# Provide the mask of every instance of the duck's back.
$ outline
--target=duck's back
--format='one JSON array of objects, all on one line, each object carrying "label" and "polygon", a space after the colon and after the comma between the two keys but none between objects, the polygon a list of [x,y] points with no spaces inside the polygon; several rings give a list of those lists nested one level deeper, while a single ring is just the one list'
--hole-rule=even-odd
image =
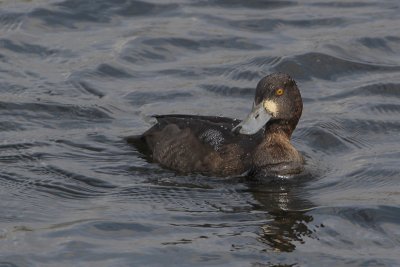
[{"label": "duck's back", "polygon": [[179,115],[163,115],[161,116],[155,116],[157,123],[140,137],[141,142],[145,143],[153,160],[171,169],[182,172],[191,172],[210,173],[216,175],[237,175],[246,171],[251,165],[251,152],[256,146],[262,137],[262,133],[250,136],[234,134],[231,129],[241,121],[222,117]]}]

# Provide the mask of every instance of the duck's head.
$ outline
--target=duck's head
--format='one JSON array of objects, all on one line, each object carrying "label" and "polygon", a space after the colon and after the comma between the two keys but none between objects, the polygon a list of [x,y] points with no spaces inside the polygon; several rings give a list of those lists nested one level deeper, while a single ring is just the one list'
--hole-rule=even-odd
[{"label": "duck's head", "polygon": [[243,134],[251,135],[256,133],[268,123],[268,121],[275,121],[280,124],[287,125],[291,133],[296,126],[301,116],[303,104],[300,92],[294,80],[289,75],[281,73],[273,73],[261,79],[258,84],[256,90],[255,98],[252,110],[248,117],[231,130]]}]

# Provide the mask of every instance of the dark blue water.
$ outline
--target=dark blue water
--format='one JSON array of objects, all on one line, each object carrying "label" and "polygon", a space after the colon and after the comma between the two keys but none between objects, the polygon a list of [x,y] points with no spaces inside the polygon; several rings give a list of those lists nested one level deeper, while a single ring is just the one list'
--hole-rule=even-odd
[{"label": "dark blue water", "polygon": [[[374,1],[239,1],[217,0],[190,1],[76,0],[4,0],[0,5],[0,266],[400,266],[400,3],[396,0]],[[150,115],[174,113],[228,116],[243,119],[250,108],[256,84],[262,76],[276,71],[287,72],[296,79],[304,99],[304,112],[294,136],[294,144],[306,156],[309,175],[277,184],[259,184],[242,179],[178,175],[146,160],[139,152],[124,142],[124,137],[141,133],[151,126]]]}]

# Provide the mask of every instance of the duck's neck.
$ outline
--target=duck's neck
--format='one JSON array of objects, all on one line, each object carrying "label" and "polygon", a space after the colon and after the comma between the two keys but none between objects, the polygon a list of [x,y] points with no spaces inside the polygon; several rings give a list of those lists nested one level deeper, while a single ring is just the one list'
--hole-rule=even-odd
[{"label": "duck's neck", "polygon": [[268,134],[282,132],[286,135],[289,140],[299,120],[298,118],[293,118],[295,119],[284,120],[286,119],[273,119],[269,121],[268,122],[265,127],[265,133]]},{"label": "duck's neck", "polygon": [[[265,135],[263,140],[256,148],[253,154],[253,164],[258,168],[264,169],[271,171],[283,172],[297,168],[299,163],[302,162],[302,157],[297,151],[291,143],[290,140],[292,134],[298,121],[291,121],[274,119],[268,122],[265,128]],[[274,170],[272,166],[276,166],[278,169]]]}]

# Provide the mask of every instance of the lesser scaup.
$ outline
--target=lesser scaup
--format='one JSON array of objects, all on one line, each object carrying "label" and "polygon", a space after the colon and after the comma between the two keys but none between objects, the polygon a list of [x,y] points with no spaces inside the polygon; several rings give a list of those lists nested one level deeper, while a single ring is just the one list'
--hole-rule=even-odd
[{"label": "lesser scaup", "polygon": [[275,73],[262,78],[257,86],[252,111],[244,121],[223,117],[184,115],[156,115],[157,123],[143,134],[134,138],[129,138],[128,141],[145,150],[152,160],[166,167],[182,173],[196,172],[208,175],[224,176],[239,175],[245,173],[252,175],[283,175],[300,173],[303,169],[304,158],[289,141],[302,113],[303,104],[299,90],[295,82],[289,75],[281,73]]}]

